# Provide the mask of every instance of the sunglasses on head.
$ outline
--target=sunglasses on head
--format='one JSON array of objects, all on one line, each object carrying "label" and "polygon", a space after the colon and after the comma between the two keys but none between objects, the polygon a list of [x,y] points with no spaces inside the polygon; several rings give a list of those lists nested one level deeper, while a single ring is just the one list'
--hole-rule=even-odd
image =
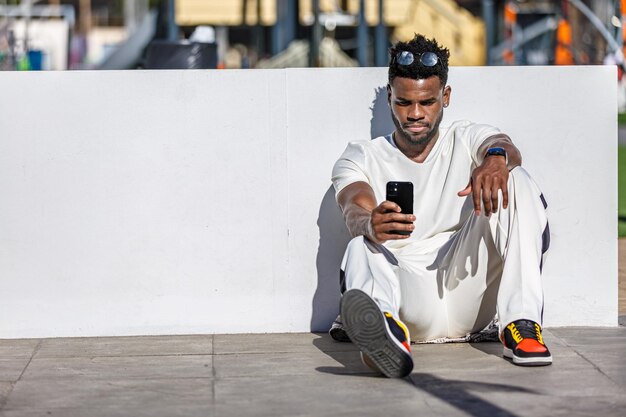
[{"label": "sunglasses on head", "polygon": [[406,66],[410,65],[414,62],[417,57],[419,57],[419,62],[423,65],[427,67],[432,67],[436,65],[439,61],[438,55],[433,52],[426,52],[418,54],[414,54],[408,51],[399,51],[395,56],[396,62],[400,65]]}]

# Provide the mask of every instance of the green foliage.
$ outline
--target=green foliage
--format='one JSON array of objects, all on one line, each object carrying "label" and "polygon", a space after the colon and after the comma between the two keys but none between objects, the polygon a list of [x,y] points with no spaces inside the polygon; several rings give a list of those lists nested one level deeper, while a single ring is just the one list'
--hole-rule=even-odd
[{"label": "green foliage", "polygon": [[625,124],[626,124],[626,113],[618,113],[618,124],[622,125]]}]

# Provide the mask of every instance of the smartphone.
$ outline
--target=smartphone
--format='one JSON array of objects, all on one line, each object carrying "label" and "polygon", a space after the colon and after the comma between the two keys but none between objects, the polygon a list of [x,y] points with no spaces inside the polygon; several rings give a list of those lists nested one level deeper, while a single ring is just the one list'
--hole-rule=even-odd
[{"label": "smartphone", "polygon": [[[386,190],[386,200],[393,202],[399,205],[403,214],[413,214],[414,191],[412,182],[391,181],[387,183]],[[392,231],[392,233],[406,235],[410,235],[411,231]]]}]

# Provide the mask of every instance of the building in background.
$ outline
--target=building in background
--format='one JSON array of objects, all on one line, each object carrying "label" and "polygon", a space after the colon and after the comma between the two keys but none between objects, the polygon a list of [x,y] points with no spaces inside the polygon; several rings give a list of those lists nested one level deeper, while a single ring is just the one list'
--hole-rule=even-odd
[{"label": "building in background", "polygon": [[[385,52],[390,44],[398,40],[408,40],[417,32],[436,38],[452,50],[451,65],[483,65],[485,61],[484,25],[481,19],[475,16],[452,0],[318,0],[319,10],[316,17],[314,0],[250,0],[230,1],[176,0],[176,24],[186,33],[195,25],[213,25],[221,33],[217,36],[229,45],[243,45],[248,53],[248,60],[254,65],[257,59],[263,59],[281,52],[295,39],[311,42],[314,37],[315,25],[321,26],[322,38],[333,38],[349,58],[357,59],[359,46],[358,38],[360,6],[364,4],[365,45],[368,50],[365,65],[375,65],[376,32],[380,22],[379,4],[383,4],[383,25],[385,42],[380,46]],[[226,50],[222,49],[219,54],[221,60]]]}]

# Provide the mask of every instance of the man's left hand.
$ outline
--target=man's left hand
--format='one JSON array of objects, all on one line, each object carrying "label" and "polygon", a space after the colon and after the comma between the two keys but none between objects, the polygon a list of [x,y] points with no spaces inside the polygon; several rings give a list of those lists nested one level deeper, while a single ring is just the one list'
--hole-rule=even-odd
[{"label": "man's left hand", "polygon": [[493,155],[485,158],[482,164],[473,171],[470,181],[467,187],[458,193],[458,196],[465,197],[472,193],[475,214],[480,216],[481,208],[481,201],[484,208],[484,215],[488,216],[493,213],[497,213],[498,203],[498,190],[502,191],[502,208],[508,208],[508,195],[507,186],[509,173],[504,156]]}]

